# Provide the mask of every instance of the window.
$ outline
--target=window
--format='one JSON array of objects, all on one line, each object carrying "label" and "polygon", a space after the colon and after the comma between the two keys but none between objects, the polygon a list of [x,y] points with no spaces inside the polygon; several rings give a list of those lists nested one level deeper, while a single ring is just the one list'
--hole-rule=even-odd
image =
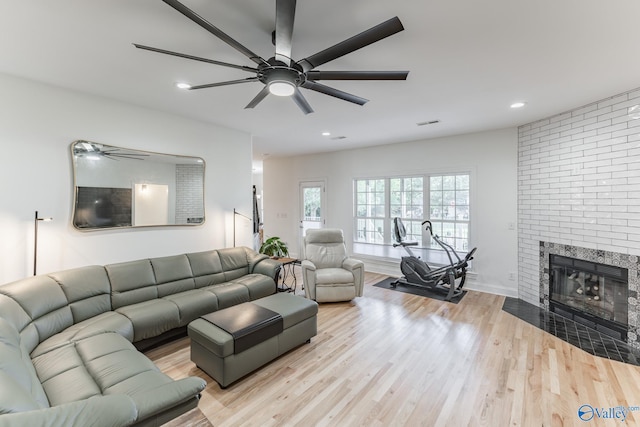
[{"label": "window", "polygon": [[429,211],[434,233],[441,237],[443,241],[452,246],[457,250],[467,251],[469,247],[469,175],[430,176],[430,202]]},{"label": "window", "polygon": [[358,179],[354,181],[355,215],[355,242],[385,244],[392,243],[393,218],[397,217],[401,218],[406,228],[408,240],[418,241],[421,245],[435,249],[441,248],[430,239],[422,225],[423,220],[430,220],[433,225],[433,232],[457,250],[467,251],[469,246],[470,191],[469,173],[458,174],[394,177],[374,179]]},{"label": "window", "polygon": [[390,187],[390,218],[400,217],[405,225],[408,240],[417,241],[422,242],[421,222],[423,221],[424,203],[423,197],[424,191],[423,177],[408,177],[406,178],[393,178],[389,179]]},{"label": "window", "polygon": [[356,216],[357,220],[356,229],[356,240],[360,242],[373,243],[385,243],[384,234],[385,236],[384,228],[386,208],[386,183],[384,179],[375,179],[371,180],[356,180]]}]

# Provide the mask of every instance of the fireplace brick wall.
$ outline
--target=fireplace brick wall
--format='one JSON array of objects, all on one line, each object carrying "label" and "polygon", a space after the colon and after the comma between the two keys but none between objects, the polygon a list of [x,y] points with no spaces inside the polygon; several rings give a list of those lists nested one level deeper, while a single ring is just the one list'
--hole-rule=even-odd
[{"label": "fireplace brick wall", "polygon": [[544,296],[541,292],[540,241],[632,255],[640,255],[640,119],[633,119],[628,113],[629,107],[640,104],[640,88],[560,114],[519,127],[518,146],[518,237],[519,243],[518,276],[519,298],[539,306],[544,306]]}]

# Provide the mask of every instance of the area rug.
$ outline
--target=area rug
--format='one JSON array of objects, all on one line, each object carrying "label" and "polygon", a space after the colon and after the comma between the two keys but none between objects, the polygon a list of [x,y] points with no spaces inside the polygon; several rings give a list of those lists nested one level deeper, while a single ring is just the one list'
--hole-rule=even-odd
[{"label": "area rug", "polygon": [[[401,292],[430,298],[442,301],[444,301],[446,297],[446,293],[444,291],[436,290],[431,290],[427,288],[418,287],[399,284],[394,288],[390,285],[397,279],[392,276],[373,285],[375,287],[397,291]],[[467,291],[463,291],[463,293],[457,296],[452,298],[450,302],[456,304],[463,298]]]}]

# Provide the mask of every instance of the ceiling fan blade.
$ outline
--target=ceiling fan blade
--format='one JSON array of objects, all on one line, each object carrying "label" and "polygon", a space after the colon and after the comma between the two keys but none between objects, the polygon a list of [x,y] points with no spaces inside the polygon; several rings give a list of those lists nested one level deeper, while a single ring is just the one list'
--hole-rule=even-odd
[{"label": "ceiling fan blade", "polygon": [[307,80],[302,85],[302,87],[347,101],[360,105],[364,105],[369,100],[348,93],[325,85]]},{"label": "ceiling fan blade", "polygon": [[297,87],[296,87],[293,96],[292,94],[292,98],[305,115],[310,114],[308,113],[313,113],[314,111],[303,95]]},{"label": "ceiling fan blade", "polygon": [[245,108],[246,109],[254,108],[255,107],[270,93],[268,88],[266,85],[251,101]]},{"label": "ceiling fan blade", "polygon": [[292,38],[295,16],[296,0],[276,0],[275,54],[275,59],[288,65],[292,62],[291,58],[292,44]]},{"label": "ceiling fan blade", "polygon": [[222,66],[238,69],[250,72],[257,72],[259,69],[250,67],[232,64],[224,62],[194,56],[152,47],[133,43],[136,48],[150,51],[174,56],[189,59]]},{"label": "ceiling fan blade", "polygon": [[359,49],[369,45],[385,38],[405,29],[397,16],[382,23],[328,48],[298,62],[302,67],[305,72]]},{"label": "ceiling fan blade", "polygon": [[308,80],[316,81],[321,80],[406,80],[409,71],[310,71],[306,74]]},{"label": "ceiling fan blade", "polygon": [[191,86],[188,90],[194,90],[207,88],[223,86],[249,82],[258,81],[258,77],[249,77],[251,78],[241,79],[235,80],[222,82],[206,84],[202,85]]},{"label": "ceiling fan blade", "polygon": [[193,11],[178,1],[176,0],[162,0],[167,4],[206,30],[246,56],[254,62],[258,64],[266,63],[266,61],[243,45],[213,25]]}]

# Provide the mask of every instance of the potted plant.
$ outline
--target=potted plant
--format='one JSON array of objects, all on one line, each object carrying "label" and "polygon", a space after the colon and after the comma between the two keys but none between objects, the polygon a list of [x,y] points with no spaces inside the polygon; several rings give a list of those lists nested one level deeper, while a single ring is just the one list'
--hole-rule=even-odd
[{"label": "potted plant", "polygon": [[274,258],[288,257],[289,255],[287,244],[278,237],[274,236],[267,239],[260,247],[259,252]]}]

